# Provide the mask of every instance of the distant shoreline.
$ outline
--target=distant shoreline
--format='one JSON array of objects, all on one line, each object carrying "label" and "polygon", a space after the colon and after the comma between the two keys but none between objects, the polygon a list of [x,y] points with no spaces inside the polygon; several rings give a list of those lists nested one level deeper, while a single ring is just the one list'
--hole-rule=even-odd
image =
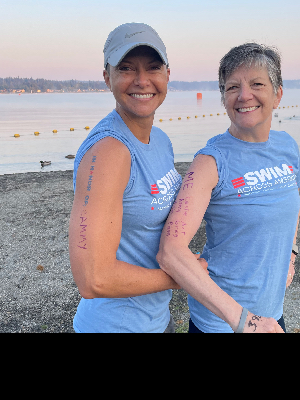
[{"label": "distant shoreline", "polygon": [[[0,95],[40,95],[63,94],[88,94],[86,93],[93,94],[106,93],[110,93],[110,91],[108,90],[91,91],[93,90],[89,91],[64,91],[42,92],[31,92],[33,93],[27,92],[18,91],[14,92],[4,92],[0,91]],[[171,88],[168,88],[168,92],[208,92],[217,92],[220,90],[214,89],[203,89],[199,90],[195,89],[183,90],[179,90]],[[300,90],[300,87],[284,87],[284,90]]]},{"label": "distant shoreline", "polygon": [[[106,92],[108,89],[104,81],[89,81],[69,80],[61,81],[41,79],[25,78],[16,77],[16,78],[9,77],[5,78],[0,78],[0,94],[7,94],[14,93],[12,94],[33,93],[61,93],[65,92],[67,93]],[[183,81],[172,81],[168,83],[168,91],[218,91],[219,89],[218,81],[195,81],[191,82]],[[286,89],[300,89],[300,79],[298,80],[283,80],[283,86]]]}]

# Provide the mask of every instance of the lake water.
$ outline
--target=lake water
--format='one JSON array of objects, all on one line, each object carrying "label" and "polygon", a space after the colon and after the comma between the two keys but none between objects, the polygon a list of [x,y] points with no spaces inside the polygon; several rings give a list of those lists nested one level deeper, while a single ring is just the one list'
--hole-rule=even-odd
[{"label": "lake water", "polygon": [[[69,154],[75,154],[88,133],[84,128],[88,126],[92,128],[115,107],[115,101],[112,94],[107,92],[98,93],[44,94],[0,95],[0,175],[25,172],[68,170],[73,169],[73,161],[64,157]],[[165,101],[156,113],[154,124],[164,130],[172,140],[175,156],[175,162],[181,161],[192,161],[194,155],[200,148],[204,147],[209,138],[226,131],[230,124],[228,116],[224,115],[225,110],[221,103],[219,92],[213,92],[205,91],[202,100],[197,100],[197,92],[169,92]],[[280,109],[276,110],[279,116],[273,118],[272,129],[287,131],[300,144],[300,90],[285,90]],[[45,161],[52,161],[52,165],[41,169],[40,160]],[[35,131],[41,132],[39,136],[34,136]],[[20,134],[20,138],[14,138],[15,133]],[[69,130],[74,127],[74,131]],[[52,132],[57,129],[57,133]]]}]

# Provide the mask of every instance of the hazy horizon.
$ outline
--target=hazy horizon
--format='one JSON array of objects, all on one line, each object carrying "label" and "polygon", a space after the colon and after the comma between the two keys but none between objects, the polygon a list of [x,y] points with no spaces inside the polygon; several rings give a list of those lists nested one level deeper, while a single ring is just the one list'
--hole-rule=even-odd
[{"label": "hazy horizon", "polygon": [[0,34],[2,38],[0,45],[0,75],[4,77],[16,77],[55,80],[64,80],[97,81],[102,80],[103,62],[102,50],[106,39],[111,30],[125,22],[143,22],[152,26],[159,34],[165,43],[171,68],[171,80],[191,82],[196,81],[216,81],[219,61],[229,49],[242,43],[253,41],[276,46],[282,54],[282,72],[285,80],[300,80],[300,43],[294,39],[300,37],[300,2],[296,0],[287,0],[283,3],[278,0],[254,0],[250,3],[242,3],[237,0],[187,0],[183,3],[179,0],[153,0],[149,3],[142,3],[138,0],[132,0],[129,6],[120,0],[116,0],[112,3],[88,0],[0,0],[0,11],[1,17]]}]

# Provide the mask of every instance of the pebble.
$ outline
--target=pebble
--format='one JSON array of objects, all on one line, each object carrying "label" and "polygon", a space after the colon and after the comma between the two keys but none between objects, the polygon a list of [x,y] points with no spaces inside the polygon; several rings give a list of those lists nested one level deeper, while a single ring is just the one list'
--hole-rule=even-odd
[{"label": "pebble", "polygon": [[[73,332],[73,319],[80,299],[80,295],[72,276],[70,266],[68,248],[68,227],[73,198],[73,186],[72,179],[73,171],[58,172],[31,173],[0,176],[0,232],[1,236],[0,249],[0,332],[35,332],[39,333],[56,332]],[[294,333],[300,333],[300,287],[299,264],[298,258],[296,262],[297,271],[294,282],[287,291],[284,309],[284,314],[288,331]],[[183,290],[175,291],[170,307],[176,323],[176,331],[186,333],[189,317],[186,294]],[[194,253],[201,250],[205,242],[205,229],[203,223],[190,246]],[[190,163],[177,163],[176,167],[179,173],[184,175]]]}]

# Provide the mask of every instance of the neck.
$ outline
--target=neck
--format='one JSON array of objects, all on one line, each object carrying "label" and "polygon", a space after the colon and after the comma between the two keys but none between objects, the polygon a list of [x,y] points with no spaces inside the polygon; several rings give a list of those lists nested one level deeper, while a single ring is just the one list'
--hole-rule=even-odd
[{"label": "neck", "polygon": [[241,128],[232,123],[229,129],[230,134],[236,138],[247,142],[259,143],[262,142],[267,142],[269,138],[269,135],[271,127],[271,121],[263,125],[260,125],[256,127],[252,128]]},{"label": "neck", "polygon": [[150,143],[150,135],[153,124],[154,119],[154,115],[152,115],[148,117],[140,117],[134,116],[121,109],[117,104],[116,110],[123,120],[124,122],[136,138],[143,143],[148,144]]}]

